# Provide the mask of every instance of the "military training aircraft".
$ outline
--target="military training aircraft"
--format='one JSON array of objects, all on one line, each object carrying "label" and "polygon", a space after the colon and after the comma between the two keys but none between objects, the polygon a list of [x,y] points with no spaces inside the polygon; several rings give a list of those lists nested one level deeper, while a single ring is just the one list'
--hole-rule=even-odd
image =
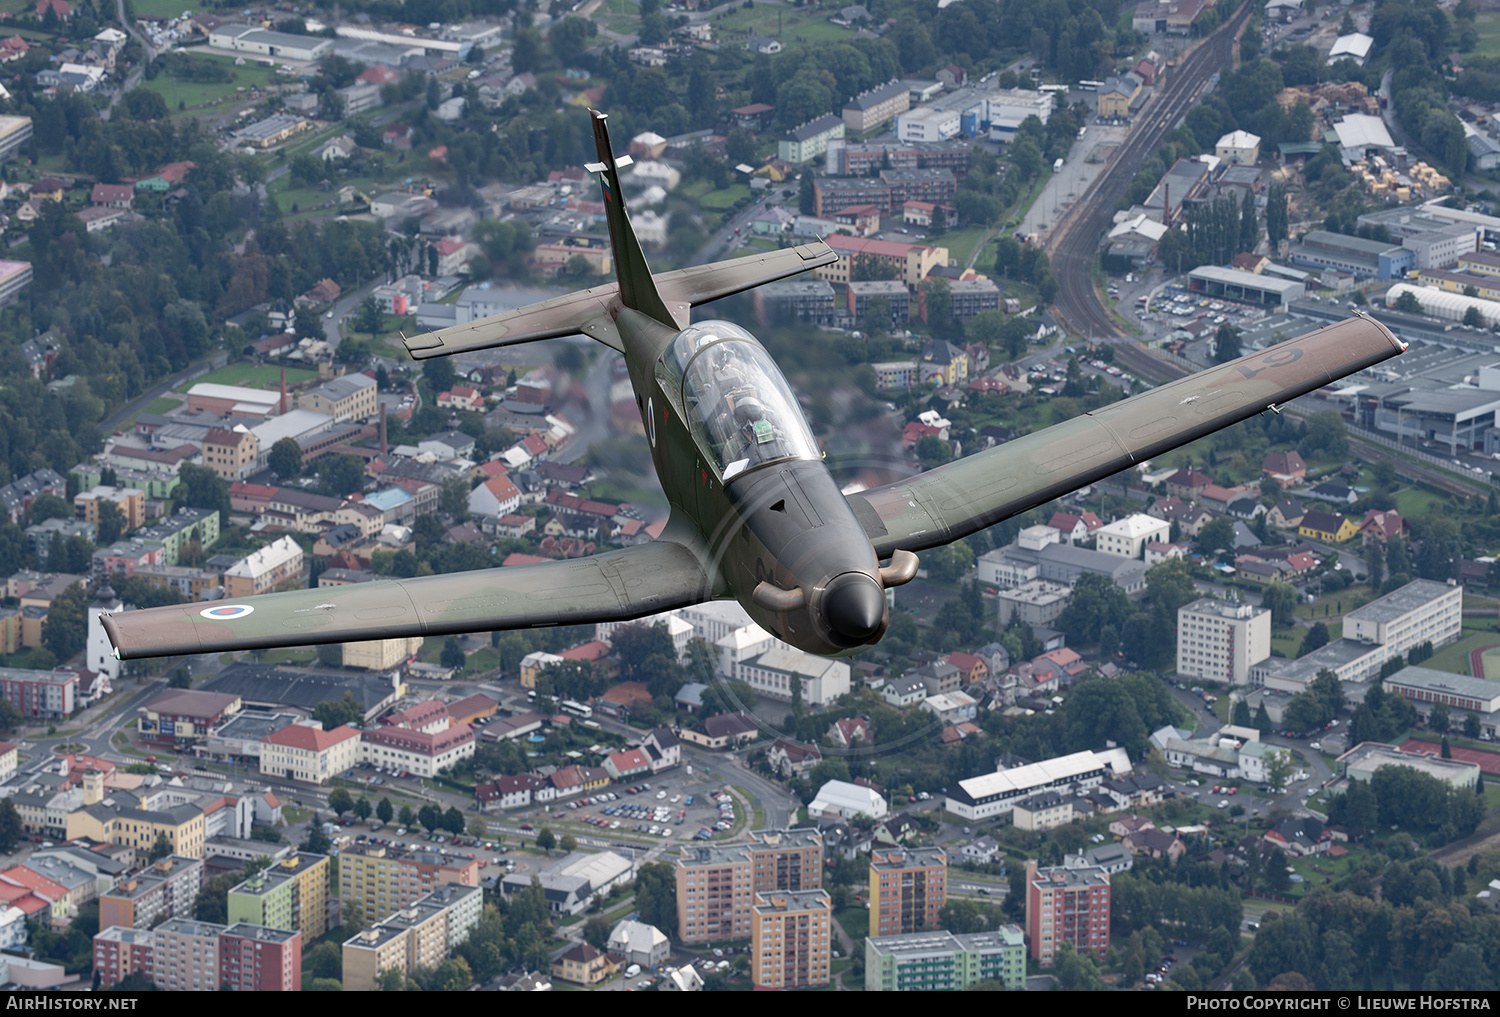
[{"label": "military training aircraft", "polygon": [[1378,322],[1357,316],[906,479],[846,497],[832,477],[786,379],[761,344],[744,328],[723,320],[690,321],[691,307],[835,262],[838,255],[822,242],[652,275],[626,214],[617,171],[631,162],[612,153],[603,114],[591,111],[600,178],[618,282],[406,340],[412,357],[422,359],[581,333],[623,354],[657,471],[672,508],[661,539],[578,559],[105,614],[103,624],[119,659],[635,619],[709,600],[733,598],[766,630],[806,652],[830,656],[880,641],[889,623],[887,590],[914,578],[922,550],[940,546],[1390,358],[1407,347]]}]

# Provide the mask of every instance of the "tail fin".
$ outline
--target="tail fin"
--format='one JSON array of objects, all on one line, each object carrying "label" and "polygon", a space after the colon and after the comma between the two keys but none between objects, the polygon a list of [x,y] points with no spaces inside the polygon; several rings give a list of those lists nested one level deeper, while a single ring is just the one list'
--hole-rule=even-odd
[{"label": "tail fin", "polygon": [[621,300],[625,306],[635,309],[671,327],[679,327],[658,292],[638,240],[629,222],[619,184],[617,169],[632,164],[628,154],[617,160],[613,155],[605,123],[608,114],[590,110],[599,162],[586,165],[590,172],[599,172]]}]

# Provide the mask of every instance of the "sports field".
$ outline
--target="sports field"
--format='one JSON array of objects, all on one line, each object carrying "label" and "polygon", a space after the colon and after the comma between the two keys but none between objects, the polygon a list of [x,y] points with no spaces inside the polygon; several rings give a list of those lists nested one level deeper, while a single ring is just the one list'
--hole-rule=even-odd
[{"label": "sports field", "polygon": [[[1458,745],[1450,745],[1451,758],[1456,761],[1477,764],[1486,775],[1500,775],[1500,752],[1479,749]],[[1415,739],[1408,739],[1397,746],[1398,750],[1420,755],[1437,754],[1438,746],[1432,742]]]},{"label": "sports field", "polygon": [[1485,678],[1489,680],[1500,680],[1500,645],[1490,645],[1475,648],[1470,651],[1470,669],[1473,676]]}]

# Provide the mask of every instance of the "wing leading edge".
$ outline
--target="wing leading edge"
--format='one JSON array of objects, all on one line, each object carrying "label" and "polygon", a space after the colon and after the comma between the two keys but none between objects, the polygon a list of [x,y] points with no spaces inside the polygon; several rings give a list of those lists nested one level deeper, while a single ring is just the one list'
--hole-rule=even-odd
[{"label": "wing leading edge", "polygon": [[916,551],[945,544],[1311,391],[1404,352],[1406,346],[1375,320],[1358,316],[1190,376],[903,481],[848,497],[881,559],[898,549]]},{"label": "wing leading edge", "polygon": [[628,620],[705,601],[712,596],[711,584],[697,556],[688,547],[667,539],[589,557],[513,567],[270,594],[234,600],[203,602],[105,615],[103,624],[119,659],[354,641],[419,635],[429,636],[553,625]]}]

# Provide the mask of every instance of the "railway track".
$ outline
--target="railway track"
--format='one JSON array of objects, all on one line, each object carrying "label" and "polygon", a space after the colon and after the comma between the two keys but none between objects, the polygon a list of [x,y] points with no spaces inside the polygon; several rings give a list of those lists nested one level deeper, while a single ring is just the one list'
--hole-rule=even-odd
[{"label": "railway track", "polygon": [[1117,337],[1124,334],[1101,304],[1090,277],[1099,238],[1111,221],[1115,207],[1125,193],[1133,176],[1150,158],[1166,135],[1198,100],[1214,74],[1232,67],[1238,35],[1256,6],[1246,0],[1235,14],[1197,47],[1171,72],[1151,103],[1140,113],[1140,120],[1106,167],[1051,234],[1046,244],[1059,289],[1053,307],[1074,331],[1092,338]]}]

